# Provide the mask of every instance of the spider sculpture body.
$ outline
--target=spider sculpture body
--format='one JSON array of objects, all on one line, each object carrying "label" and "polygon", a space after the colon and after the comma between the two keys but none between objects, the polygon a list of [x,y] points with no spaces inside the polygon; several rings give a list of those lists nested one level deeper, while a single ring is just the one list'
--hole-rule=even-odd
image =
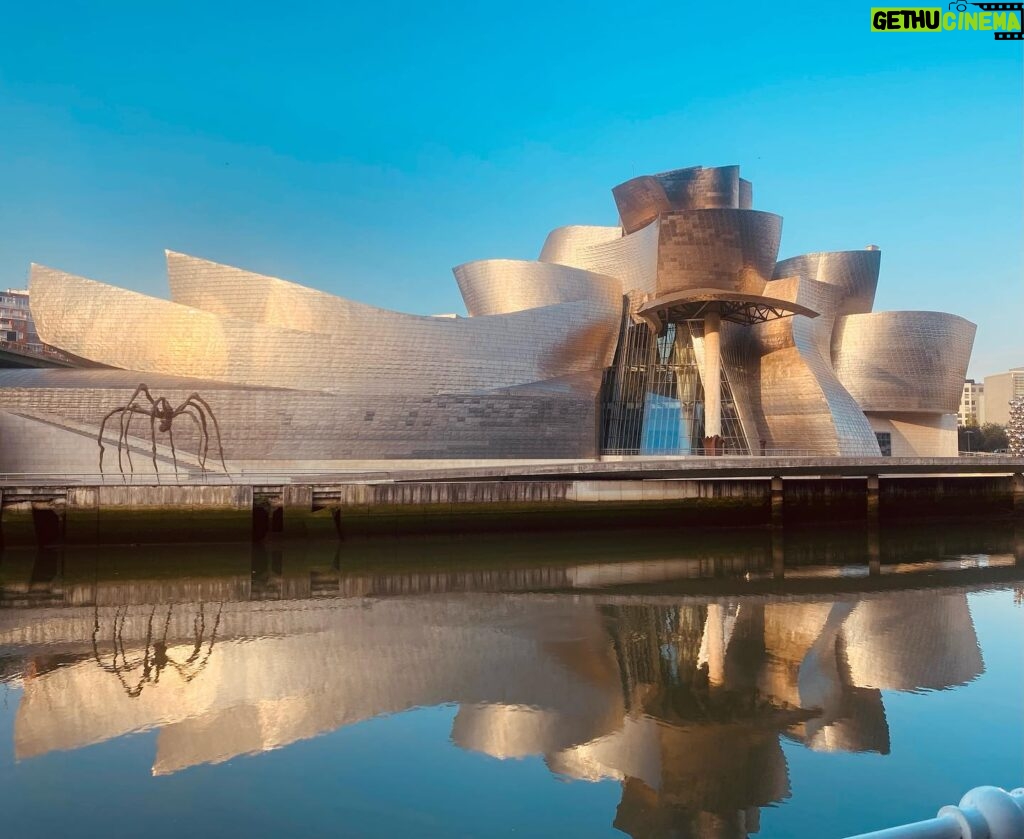
[{"label": "spider sculpture body", "polygon": [[148,419],[151,435],[151,454],[154,471],[158,474],[156,438],[158,432],[168,434],[175,474],[179,473],[173,431],[173,423],[178,417],[185,416],[191,420],[199,435],[199,441],[197,455],[201,469],[205,472],[210,443],[210,425],[215,433],[219,458],[223,468],[227,471],[218,423],[209,404],[197,393],[191,393],[178,407],[173,407],[165,397],[154,398],[146,384],[140,383],[126,404],[109,412],[102,420],[97,440],[99,447],[99,467],[102,475],[103,469],[105,427],[114,417],[118,417],[119,433],[117,446],[119,471],[124,474],[124,459],[126,455],[130,471],[134,472],[128,437],[132,421],[137,415]]}]

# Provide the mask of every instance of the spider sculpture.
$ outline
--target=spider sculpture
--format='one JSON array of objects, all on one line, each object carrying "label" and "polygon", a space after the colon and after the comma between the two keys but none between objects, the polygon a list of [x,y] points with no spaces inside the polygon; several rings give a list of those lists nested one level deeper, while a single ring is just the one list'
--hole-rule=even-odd
[{"label": "spider sculpture", "polygon": [[119,470],[124,474],[123,455],[126,455],[130,471],[134,472],[128,437],[132,420],[137,415],[148,418],[151,432],[151,454],[154,470],[158,475],[156,437],[157,431],[168,434],[175,474],[179,473],[172,426],[175,419],[185,415],[192,421],[199,435],[198,458],[201,469],[205,472],[210,440],[209,427],[211,423],[215,432],[219,457],[225,472],[227,472],[218,423],[209,404],[196,393],[192,393],[178,407],[173,407],[165,397],[153,398],[146,384],[142,383],[136,389],[126,404],[109,412],[102,420],[98,436],[100,473],[103,474],[103,458],[105,449],[103,439],[106,423],[117,415],[119,423],[119,433],[117,446]]}]

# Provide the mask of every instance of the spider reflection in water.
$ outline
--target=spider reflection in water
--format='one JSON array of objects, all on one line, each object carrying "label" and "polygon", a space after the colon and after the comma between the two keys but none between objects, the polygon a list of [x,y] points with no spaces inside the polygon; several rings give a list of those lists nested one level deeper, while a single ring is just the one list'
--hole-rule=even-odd
[{"label": "spider reflection in water", "polygon": [[180,661],[168,654],[168,637],[174,606],[168,606],[162,629],[155,630],[157,606],[153,607],[148,616],[146,627],[145,643],[141,656],[137,652],[130,656],[126,650],[123,635],[128,614],[128,607],[116,607],[110,639],[113,650],[109,657],[100,653],[100,619],[98,606],[95,612],[92,642],[94,660],[104,671],[115,674],[130,698],[138,697],[147,684],[157,684],[164,670],[169,666],[188,684],[205,669],[212,653],[220,621],[223,604],[219,604],[208,637],[204,604],[200,603],[198,613],[193,620],[193,646],[190,654]]}]

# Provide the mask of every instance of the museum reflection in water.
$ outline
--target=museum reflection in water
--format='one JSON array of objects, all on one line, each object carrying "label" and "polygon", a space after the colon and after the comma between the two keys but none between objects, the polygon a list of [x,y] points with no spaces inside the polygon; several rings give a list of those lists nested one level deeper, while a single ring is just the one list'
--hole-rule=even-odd
[{"label": "museum reflection in water", "polygon": [[380,715],[419,707],[458,704],[450,737],[457,746],[502,759],[538,755],[561,777],[622,784],[614,826],[634,836],[742,837],[757,831],[760,808],[791,796],[781,737],[815,750],[889,753],[890,742],[882,691],[938,690],[965,684],[985,669],[966,598],[972,588],[1017,585],[1024,575],[1018,534],[994,529],[942,538],[920,533],[865,542],[863,535],[772,542],[770,534],[747,534],[725,551],[718,536],[681,550],[677,537],[594,541],[566,535],[535,540],[380,542],[363,545],[194,549],[146,549],[4,555],[0,561],[0,662],[5,680],[23,688],[13,733],[17,760],[80,747],[143,730],[158,729],[152,772],[159,775],[277,748]]}]

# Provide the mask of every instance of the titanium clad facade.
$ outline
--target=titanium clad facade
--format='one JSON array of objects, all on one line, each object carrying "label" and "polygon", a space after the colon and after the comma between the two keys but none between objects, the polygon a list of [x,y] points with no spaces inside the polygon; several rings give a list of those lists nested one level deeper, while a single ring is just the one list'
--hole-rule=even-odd
[{"label": "titanium clad facade", "polygon": [[[279,317],[295,322],[284,295],[277,293],[280,309],[268,311],[261,322],[221,316],[34,265],[30,285],[41,333],[63,347],[77,347],[77,355],[114,367],[213,379],[232,383],[349,393],[452,393],[503,388],[600,369],[610,363],[619,311],[607,297],[570,302],[501,316],[455,319],[391,315],[380,309],[361,319],[343,306],[317,308],[308,302],[311,332],[285,328],[274,322]],[[223,277],[211,270],[202,303],[246,315],[245,296],[262,291],[258,275],[249,275],[241,283],[236,272]],[[312,295],[295,295],[299,306],[311,297],[330,297],[314,291]],[[582,336],[579,342],[566,342],[570,335]]]},{"label": "titanium clad facade", "polygon": [[386,310],[338,297],[286,280],[261,274],[171,251],[165,251],[168,278],[172,302],[223,318],[234,319],[252,324],[265,324],[299,332],[329,335],[357,331],[362,323],[377,328],[386,319],[397,325],[413,326],[417,321],[430,319]]},{"label": "titanium clad facade", "polygon": [[[41,266],[31,267],[30,304],[42,340],[99,367],[60,370],[0,370],[0,469],[7,471],[96,471],[101,423],[131,406],[149,411],[139,383],[175,407],[198,393],[218,420],[227,468],[308,468],[350,462],[433,459],[585,458],[608,454],[700,455],[705,444],[705,405],[722,430],[719,451],[731,454],[784,450],[843,456],[955,453],[955,415],[975,326],[955,316],[924,312],[871,313],[881,261],[878,249],[808,254],[777,261],[782,217],[752,209],[752,188],[735,167],[693,167],[633,179],[612,189],[620,226],[564,226],[550,232],[536,261],[489,258],[453,268],[469,316],[428,317],[373,307],[279,278],[167,251],[171,300],[162,300]],[[104,425],[105,448],[132,471],[217,468],[199,456],[204,436],[185,419],[174,427],[175,451],[168,434],[132,412],[127,422]]]},{"label": "titanium clad facade", "polygon": [[975,324],[957,316],[938,312],[901,311],[871,313],[842,317],[837,321],[832,343],[832,361],[838,377],[864,411],[910,412],[956,414],[976,330]]},{"label": "titanium clad facade", "polygon": [[610,331],[617,329],[622,297],[621,283],[614,278],[576,268],[550,263],[513,260],[481,260],[457,266],[453,271],[468,312],[471,317],[505,314],[539,308],[556,304],[579,301],[604,301]]},{"label": "titanium clad facade", "polygon": [[739,176],[739,166],[711,167],[694,167],[634,178],[615,187],[612,191],[625,232],[632,233],[664,214],[675,211],[707,209],[750,209],[752,205],[752,187],[749,181],[743,181]]},{"label": "titanium clad facade", "polygon": [[[233,387],[222,383],[166,377],[148,372],[112,370],[89,371],[88,377],[47,377],[56,370],[0,370],[0,438],[3,442],[4,472],[98,472],[96,435],[103,417],[114,407],[126,404],[139,382],[146,382],[154,393],[177,405],[196,391],[214,408],[229,469],[290,468],[313,469],[340,461],[394,459],[493,458],[498,450],[504,458],[582,458],[595,456],[595,398],[599,379],[556,390],[512,390],[460,395],[369,394],[356,396],[294,390]],[[152,472],[149,428],[143,420],[130,428],[131,472]],[[173,425],[178,463],[195,470],[198,436],[188,422]],[[117,430],[107,424],[105,470],[117,472]],[[158,471],[173,472],[172,455],[165,435],[158,437]],[[32,444],[45,437],[47,446]]]},{"label": "titanium clad facade", "polygon": [[836,314],[843,315],[866,313],[872,310],[879,276],[881,252],[876,248],[855,251],[829,252],[807,254],[783,260],[776,264],[774,278],[780,279],[792,276],[836,286],[840,293]]},{"label": "titanium clad facade", "polygon": [[837,454],[853,456],[878,456],[879,450],[874,433],[859,406],[838,379],[831,366],[830,345],[836,313],[842,302],[841,290],[823,283],[791,277],[769,283],[770,294],[810,307],[820,314],[814,319],[800,317],[780,319],[755,326],[753,331],[760,363],[758,389],[766,439],[774,448],[818,451],[829,450]]},{"label": "titanium clad facade", "polygon": [[554,229],[546,238],[539,256],[539,261],[582,267],[577,265],[577,254],[590,247],[607,243],[622,238],[623,234],[620,227],[572,225]]},{"label": "titanium clad facade", "polygon": [[895,456],[957,456],[957,413],[976,326],[962,318],[944,313],[907,311],[858,314],[838,318],[833,336],[832,359],[838,377],[863,410],[880,440],[885,440],[890,453]]},{"label": "titanium clad facade", "polygon": [[[572,248],[566,247],[567,236],[561,232],[565,227],[553,231],[542,249],[541,260],[557,262],[617,278],[626,293],[634,292],[655,296],[657,289],[657,270],[659,227],[658,222],[654,222],[633,233],[590,244],[576,243],[578,239],[574,236]],[[549,259],[549,255],[558,255],[557,259]]]},{"label": "titanium clad facade", "polygon": [[776,215],[759,211],[723,209],[674,212],[663,215],[660,221],[657,270],[657,297],[685,290],[706,289],[763,295],[765,284],[772,278],[781,237],[782,219]]}]

